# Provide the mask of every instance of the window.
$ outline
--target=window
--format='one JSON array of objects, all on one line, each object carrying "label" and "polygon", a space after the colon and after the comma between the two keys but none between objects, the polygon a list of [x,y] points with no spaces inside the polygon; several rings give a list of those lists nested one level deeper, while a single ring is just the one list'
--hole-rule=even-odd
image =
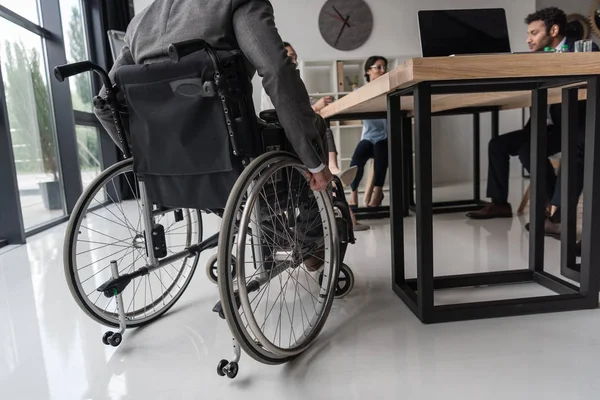
[{"label": "window", "polygon": [[0,19],[0,30],[3,34],[0,46],[0,54],[2,73],[8,112],[8,118],[15,162],[24,225],[26,230],[64,215],[63,187],[60,174],[60,166],[57,154],[56,136],[53,113],[49,95],[44,52],[41,37],[1,18]]},{"label": "window", "polygon": [[81,173],[82,184],[84,189],[90,184],[92,180],[100,174],[102,170],[101,156],[101,152],[99,140],[99,133],[98,128],[88,126],[76,125],[76,131],[78,152],[78,156]]},{"label": "window", "polygon": [[[67,62],[71,63],[89,60],[88,44],[86,33],[83,11],[79,0],[60,0],[60,8],[65,48]],[[68,80],[70,86],[73,108],[75,110],[86,112],[92,112],[92,96],[91,73],[78,75]]]},{"label": "window", "polygon": [[[93,113],[93,94],[91,78],[92,72],[71,77],[68,81],[70,88],[73,109],[80,112],[75,114],[76,131],[78,158],[83,188],[87,187],[92,180],[100,173],[102,169],[98,122]],[[87,32],[82,4],[81,0],[59,0],[62,25],[67,62],[71,63],[90,60],[89,53]]]},{"label": "window", "polygon": [[5,7],[11,11],[23,17],[37,25],[41,25],[40,22],[38,4],[37,0],[0,0],[0,5]]},{"label": "window", "polygon": [[25,243],[26,237],[65,221],[74,208],[84,188],[107,166],[119,160],[116,148],[109,138],[100,135],[102,128],[93,111],[93,96],[99,89],[100,81],[91,73],[71,77],[62,83],[54,79],[53,70],[56,65],[89,60],[103,66],[108,62],[108,37],[101,32],[107,25],[123,31],[131,17],[131,0],[110,2],[81,0],[0,0],[0,111],[0,129],[0,201],[3,207],[3,217],[0,223],[0,243],[16,244]]}]

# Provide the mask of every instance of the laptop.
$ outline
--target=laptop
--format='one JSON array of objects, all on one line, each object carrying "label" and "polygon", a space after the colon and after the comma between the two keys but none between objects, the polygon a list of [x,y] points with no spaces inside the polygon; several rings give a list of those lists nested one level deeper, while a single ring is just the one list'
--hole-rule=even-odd
[{"label": "laptop", "polygon": [[125,32],[114,30],[110,30],[106,33],[108,34],[109,43],[113,59],[113,63],[115,61],[121,52],[122,49],[125,44],[124,40]]},{"label": "laptop", "polygon": [[437,57],[458,55],[511,53],[506,15],[504,9],[495,8],[489,9],[439,10],[423,10],[418,12],[418,21],[421,45],[422,57]]}]

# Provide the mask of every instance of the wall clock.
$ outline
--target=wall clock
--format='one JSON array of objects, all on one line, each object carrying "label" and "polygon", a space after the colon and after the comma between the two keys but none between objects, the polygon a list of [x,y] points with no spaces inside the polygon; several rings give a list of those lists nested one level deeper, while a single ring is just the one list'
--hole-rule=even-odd
[{"label": "wall clock", "polygon": [[371,34],[373,27],[373,17],[370,8],[366,2],[362,0],[327,0],[321,10],[319,16],[319,26],[320,32],[324,40],[331,46],[338,50],[347,51],[353,50],[361,46],[367,41]]},{"label": "wall clock", "polygon": [[597,36],[600,36],[600,0],[595,0],[593,4],[590,12],[590,16],[589,18],[591,26],[594,32]]},{"label": "wall clock", "polygon": [[567,17],[567,23],[566,34],[567,36],[576,40],[589,39],[590,35],[590,27],[589,22],[587,18],[580,14],[569,14]]}]

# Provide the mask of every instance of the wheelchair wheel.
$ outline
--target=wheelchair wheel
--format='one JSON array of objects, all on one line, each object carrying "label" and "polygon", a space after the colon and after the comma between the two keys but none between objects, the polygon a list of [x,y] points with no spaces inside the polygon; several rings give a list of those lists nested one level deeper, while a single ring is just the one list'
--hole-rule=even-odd
[{"label": "wheelchair wheel", "polygon": [[[248,354],[258,361],[269,364],[279,364],[290,360],[307,349],[320,332],[327,318],[334,298],[340,265],[340,250],[331,194],[311,191],[305,175],[307,171],[298,158],[287,153],[273,152],[258,157],[244,170],[233,189],[224,212],[222,229],[219,238],[218,261],[218,282],[224,314],[234,337]],[[231,277],[229,269],[233,253],[236,260],[236,283]],[[324,279],[319,283],[320,273]]]},{"label": "wheelchair wheel", "polygon": [[[117,260],[120,274],[130,273],[148,265],[143,218],[145,214],[139,194],[139,186],[133,172],[133,162],[130,158],[113,165],[97,177],[84,192],[75,206],[67,227],[64,250],[64,269],[70,291],[81,309],[93,319],[107,326],[119,327],[115,297],[107,298],[96,289],[111,278],[110,261]],[[187,287],[197,266],[199,255],[179,260],[132,280],[122,293],[127,327],[141,326],[159,317],[175,304]],[[201,213],[197,210],[162,210],[154,209],[154,226],[161,225],[164,229],[164,239],[168,255],[177,253],[202,240],[203,231]]]},{"label": "wheelchair wheel", "polygon": [[[206,264],[206,273],[208,278],[212,283],[216,284],[218,283],[217,268],[217,255],[215,254],[209,258]],[[235,279],[235,257],[232,257],[232,261],[231,268],[232,279]]]},{"label": "wheelchair wheel", "polygon": [[[354,285],[355,281],[354,275],[350,267],[345,264],[342,264],[339,271],[339,275],[337,281],[335,296],[335,299],[341,299],[345,297],[352,289]],[[321,283],[324,278],[323,275],[320,275],[319,280]]]}]

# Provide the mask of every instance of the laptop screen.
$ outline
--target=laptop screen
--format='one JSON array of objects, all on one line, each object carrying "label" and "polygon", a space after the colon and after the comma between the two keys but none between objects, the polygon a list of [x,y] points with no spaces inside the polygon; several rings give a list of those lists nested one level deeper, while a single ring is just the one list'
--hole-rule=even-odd
[{"label": "laptop screen", "polygon": [[505,9],[470,9],[468,10],[425,10],[419,11],[418,16],[422,53],[422,57],[432,57],[465,54],[505,53],[511,53]]}]

